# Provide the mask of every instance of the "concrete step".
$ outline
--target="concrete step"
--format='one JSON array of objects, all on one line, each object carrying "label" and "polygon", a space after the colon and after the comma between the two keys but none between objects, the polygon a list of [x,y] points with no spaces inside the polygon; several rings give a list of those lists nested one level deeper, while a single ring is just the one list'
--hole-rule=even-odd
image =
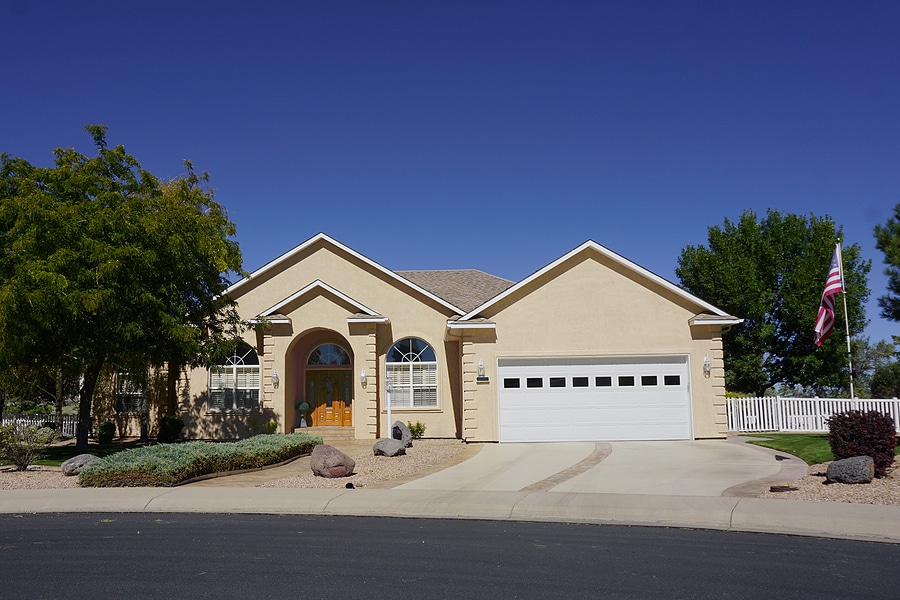
[{"label": "concrete step", "polygon": [[352,427],[331,427],[326,426],[322,427],[294,428],[293,433],[305,433],[309,435],[314,435],[322,438],[323,442],[327,444],[334,442],[351,441],[355,440],[355,429]]}]

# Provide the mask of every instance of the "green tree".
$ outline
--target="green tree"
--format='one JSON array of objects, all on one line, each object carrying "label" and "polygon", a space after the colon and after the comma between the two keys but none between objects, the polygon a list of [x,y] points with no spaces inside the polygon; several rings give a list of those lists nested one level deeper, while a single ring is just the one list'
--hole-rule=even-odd
[{"label": "green tree", "polygon": [[900,362],[895,361],[887,364],[880,365],[876,368],[871,380],[871,389],[873,398],[896,398],[900,397]]},{"label": "green tree", "polygon": [[[769,388],[778,386],[805,387],[818,393],[839,394],[848,384],[843,301],[837,301],[835,326],[830,338],[819,349],[814,345],[813,329],[833,251],[841,233],[829,217],[801,216],[769,210],[763,220],[747,210],[736,223],[726,218],[724,225],[709,227],[708,246],[687,246],[682,250],[676,271],[683,288],[746,321],[723,336],[727,386],[730,391],[761,395]],[[851,332],[861,332],[866,324],[864,304],[869,294],[867,278],[871,263],[861,258],[859,245],[854,244],[843,248],[845,282]]]},{"label": "green tree", "polygon": [[888,293],[878,298],[882,316],[893,321],[900,321],[900,202],[894,208],[894,215],[883,225],[874,227],[874,233],[876,240],[876,248],[884,253],[884,262],[887,266],[884,271],[888,278]]},{"label": "green tree", "polygon": [[211,192],[203,189],[189,164],[187,178],[164,186],[120,146],[108,148],[104,126],[87,126],[98,150],[96,157],[87,157],[72,149],[56,149],[54,167],[38,168],[21,159],[0,154],[0,355],[7,366],[25,362],[80,372],[78,447],[86,448],[93,396],[100,373],[106,364],[136,368],[173,361],[179,365],[202,361],[205,354],[240,333],[241,326],[232,300],[225,295],[229,274],[241,272],[241,253],[233,238],[235,230],[222,207],[213,201]]},{"label": "green tree", "polygon": [[896,359],[896,345],[883,339],[875,344],[870,344],[868,338],[858,338],[858,351],[854,355],[853,367],[854,371],[854,379],[857,383],[856,390],[858,397],[865,398],[874,398],[878,397],[874,389],[873,383],[874,373],[879,369],[889,365]]}]

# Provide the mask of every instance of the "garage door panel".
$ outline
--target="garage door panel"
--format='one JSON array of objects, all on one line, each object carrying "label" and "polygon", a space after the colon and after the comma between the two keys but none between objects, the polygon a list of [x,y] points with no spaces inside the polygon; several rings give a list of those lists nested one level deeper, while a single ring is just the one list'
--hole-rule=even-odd
[{"label": "garage door panel", "polygon": [[512,359],[500,361],[498,375],[500,383],[500,441],[579,441],[657,439],[691,439],[692,426],[687,359],[686,355],[660,357],[605,357],[565,359]]}]

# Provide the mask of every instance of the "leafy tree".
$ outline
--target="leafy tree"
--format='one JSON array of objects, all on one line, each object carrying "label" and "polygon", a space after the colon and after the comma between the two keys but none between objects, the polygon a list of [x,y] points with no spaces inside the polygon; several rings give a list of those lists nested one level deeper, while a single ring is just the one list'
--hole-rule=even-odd
[{"label": "leafy tree", "polygon": [[[761,221],[753,211],[746,211],[736,223],[726,218],[724,225],[709,227],[708,246],[687,246],[682,251],[676,271],[683,288],[746,321],[723,336],[727,386],[730,391],[762,395],[766,389],[777,386],[804,387],[820,393],[840,393],[848,383],[843,301],[836,302],[835,328],[830,338],[819,348],[814,345],[813,330],[826,276],[840,231],[829,217],[801,216],[770,210]],[[864,304],[869,294],[867,278],[871,263],[860,258],[860,247],[854,244],[843,248],[845,282],[851,331],[861,332],[866,324]]]},{"label": "leafy tree", "polygon": [[879,305],[882,310],[881,315],[889,320],[900,321],[900,202],[894,208],[894,214],[885,225],[876,226],[874,230],[876,241],[876,247],[884,253],[884,262],[887,266],[884,271],[888,278],[888,293],[878,299]]},{"label": "leafy tree", "polygon": [[876,368],[871,380],[871,391],[873,398],[896,398],[900,397],[900,362],[895,361],[893,362],[881,365]]},{"label": "leafy tree", "polygon": [[104,126],[87,126],[98,150],[96,157],[87,157],[72,149],[56,149],[54,167],[38,168],[21,159],[0,154],[0,357],[9,365],[28,363],[80,373],[78,447],[86,448],[93,393],[105,364],[138,368],[174,361],[177,365],[202,361],[207,347],[219,346],[241,329],[233,301],[225,295],[229,273],[241,271],[241,254],[233,237],[235,230],[222,207],[213,201],[211,192],[203,190],[188,163],[188,176],[182,181],[163,185],[120,146],[108,148]]},{"label": "leafy tree", "polygon": [[854,374],[854,381],[858,383],[856,387],[857,396],[863,398],[869,398],[884,397],[876,395],[873,385],[874,373],[879,369],[891,364],[896,358],[896,345],[883,339],[875,344],[870,344],[868,338],[860,338],[857,342],[859,351],[854,354],[853,370]]}]

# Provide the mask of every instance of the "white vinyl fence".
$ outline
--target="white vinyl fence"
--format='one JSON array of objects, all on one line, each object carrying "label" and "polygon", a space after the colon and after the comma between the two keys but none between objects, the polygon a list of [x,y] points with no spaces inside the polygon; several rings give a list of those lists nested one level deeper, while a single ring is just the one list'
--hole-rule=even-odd
[{"label": "white vinyl fence", "polygon": [[877,411],[889,415],[893,418],[896,430],[900,433],[900,399],[840,399],[818,398],[789,398],[774,396],[775,397],[727,398],[728,428],[730,432],[828,432],[826,420],[834,414],[850,410]]},{"label": "white vinyl fence", "polygon": [[[55,423],[55,415],[4,415],[2,419],[2,425],[7,425],[16,424],[22,427],[32,425],[41,426],[46,423]],[[63,415],[62,420],[62,436],[75,437],[78,418],[74,415]]]}]

